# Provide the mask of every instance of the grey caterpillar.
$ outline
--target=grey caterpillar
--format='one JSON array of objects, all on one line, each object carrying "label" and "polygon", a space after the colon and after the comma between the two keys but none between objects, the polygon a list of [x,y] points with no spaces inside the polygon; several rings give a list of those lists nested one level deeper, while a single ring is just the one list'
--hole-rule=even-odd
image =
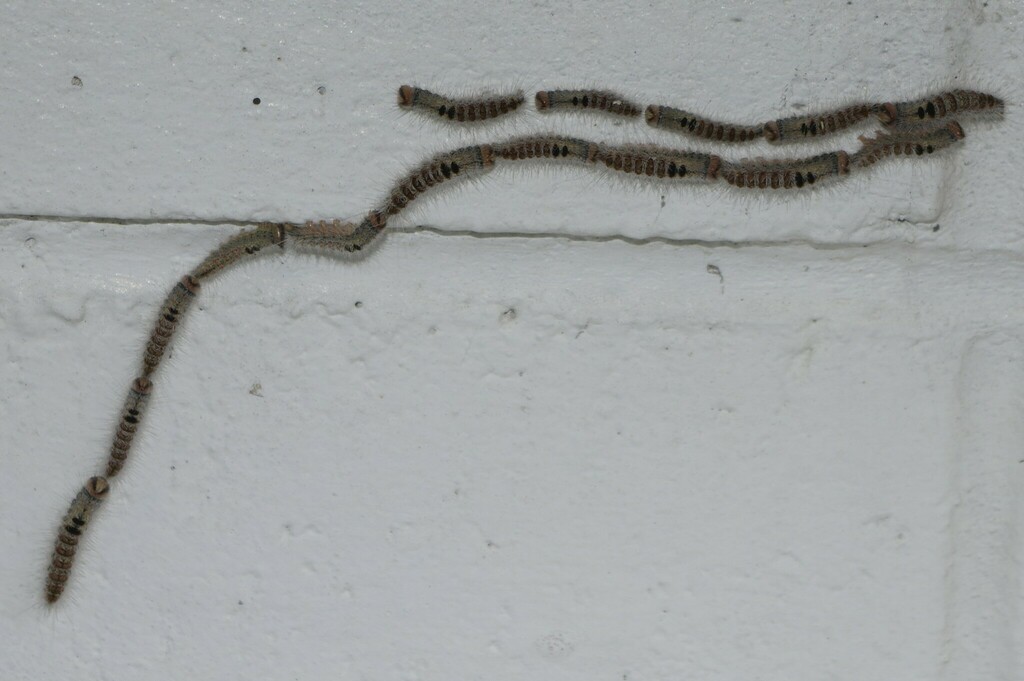
[{"label": "grey caterpillar", "polygon": [[944,125],[921,131],[908,130],[891,133],[880,133],[873,137],[861,136],[862,148],[853,155],[853,163],[860,167],[867,167],[891,155],[920,156],[930,154],[950,146],[965,138],[965,133],[958,121],[952,121]]},{"label": "grey caterpillar", "polygon": [[592,109],[626,117],[635,117],[640,115],[640,107],[619,94],[608,91],[598,90],[552,90],[536,92],[535,100],[538,111],[547,112],[563,109]]},{"label": "grey caterpillar", "polygon": [[932,95],[922,99],[905,102],[883,104],[879,107],[878,119],[887,126],[917,125],[941,119],[953,114],[976,113],[1001,113],[1004,108],[1003,100],[993,95],[977,91],[958,89]]},{"label": "grey caterpillar", "polygon": [[401,108],[415,110],[440,119],[453,122],[476,122],[490,120],[512,113],[525,101],[524,93],[518,90],[509,94],[463,98],[450,97],[409,85],[401,85],[398,90],[398,104]]},{"label": "grey caterpillar", "polygon": [[45,596],[47,603],[54,604],[62,594],[71,571],[79,542],[94,512],[102,503],[109,491],[109,484],[104,477],[92,477],[85,484],[70,505],[62,521],[48,571],[45,588]]},{"label": "grey caterpillar", "polygon": [[652,127],[680,133],[698,138],[731,143],[742,143],[760,138],[764,133],[764,126],[755,125],[747,126],[724,123],[705,118],[685,110],[659,105],[650,105],[645,111],[645,121]]},{"label": "grey caterpillar", "polygon": [[190,275],[185,275],[175,286],[164,301],[158,316],[156,325],[147,344],[143,357],[144,377],[148,377],[155,371],[161,360],[164,352],[180,321],[187,311],[200,289],[200,285],[197,279]]},{"label": "grey caterpillar", "polygon": [[121,416],[111,448],[106,470],[106,478],[112,478],[118,474],[124,465],[130,450],[134,437],[143,417],[152,387],[152,382],[145,377],[137,377],[132,384],[122,410]]},{"label": "grey caterpillar", "polygon": [[677,150],[651,146],[610,146],[602,147],[598,160],[611,170],[641,176],[683,180],[712,181],[717,179],[721,161],[718,156],[683,150]]},{"label": "grey caterpillar", "polygon": [[799,189],[813,186],[825,180],[834,180],[849,173],[850,157],[845,151],[837,151],[801,159],[761,159],[737,162],[724,162],[720,172],[721,177],[730,185],[740,188],[769,189]]},{"label": "grey caterpillar", "polygon": [[794,116],[775,120],[764,124],[764,138],[771,143],[784,143],[807,140],[835,133],[848,128],[868,118],[879,110],[877,105],[862,103],[849,106],[833,111],[806,116]]}]

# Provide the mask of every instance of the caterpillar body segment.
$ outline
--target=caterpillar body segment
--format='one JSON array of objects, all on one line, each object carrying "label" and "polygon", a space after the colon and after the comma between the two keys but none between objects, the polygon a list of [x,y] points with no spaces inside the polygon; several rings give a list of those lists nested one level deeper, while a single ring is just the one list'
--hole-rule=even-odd
[{"label": "caterpillar body segment", "polygon": [[568,109],[584,110],[591,109],[626,117],[635,117],[640,115],[641,109],[639,105],[616,93],[600,90],[550,90],[536,92],[535,101],[538,111],[547,112]]},{"label": "caterpillar body segment", "polygon": [[79,540],[87,527],[93,513],[102,503],[109,491],[109,483],[102,477],[93,477],[88,480],[72,502],[62,520],[49,567],[45,587],[45,596],[47,603],[54,604],[62,595],[76,556]]},{"label": "caterpillar body segment", "polygon": [[597,160],[600,150],[598,144],[590,141],[576,138],[551,136],[536,136],[512,139],[507,142],[494,146],[494,155],[498,158],[506,160],[522,160],[538,158],[544,158],[574,160],[592,164]]},{"label": "caterpillar body segment", "polygon": [[398,103],[401,108],[416,110],[442,120],[461,123],[491,120],[512,113],[525,102],[524,92],[518,90],[509,94],[463,98],[455,98],[435,93],[425,89],[409,85],[401,85],[398,90]]},{"label": "caterpillar body segment", "polygon": [[649,105],[645,111],[645,121],[652,127],[692,136],[697,138],[730,143],[741,143],[756,140],[764,135],[764,126],[745,126],[719,122],[699,116],[689,111],[661,105]]},{"label": "caterpillar body segment", "polygon": [[972,90],[957,89],[932,95],[919,100],[894,103],[887,103],[880,105],[877,113],[880,121],[887,126],[912,126],[925,124],[954,115],[981,113],[1002,113],[1004,109],[1004,101],[994,95]]},{"label": "caterpillar body segment", "polygon": [[919,131],[908,130],[894,133],[880,133],[872,137],[861,136],[862,148],[852,156],[852,163],[859,167],[867,167],[889,156],[919,156],[928,155],[953,145],[965,138],[965,133],[961,125],[955,120],[944,125],[940,125],[932,129]]},{"label": "caterpillar body segment", "polygon": [[491,146],[486,144],[465,147],[437,155],[407,174],[394,186],[384,204],[376,211],[370,214],[371,226],[382,228],[389,218],[396,215],[415,199],[433,187],[457,178],[478,176],[492,169],[494,164],[494,153]]},{"label": "caterpillar body segment", "polygon": [[120,472],[127,458],[134,438],[145,411],[152,388],[152,382],[144,376],[139,376],[133,381],[126,399],[111,448],[106,469],[106,479],[113,478]]},{"label": "caterpillar body segment", "polygon": [[280,223],[261,223],[254,229],[245,231],[227,240],[207,257],[190,275],[197,280],[201,280],[213,275],[232,265],[239,260],[246,257],[257,253],[265,247],[276,245],[283,248],[287,229],[287,225]]},{"label": "caterpillar body segment", "polygon": [[734,163],[724,161],[719,175],[730,185],[741,188],[762,189],[798,189],[815,186],[827,181],[835,180],[849,173],[851,161],[846,151],[836,151],[801,159],[759,159]]},{"label": "caterpillar body segment", "polygon": [[627,146],[602,147],[598,161],[607,168],[619,172],[640,176],[674,180],[712,181],[717,179],[722,162],[720,158],[715,155],[643,145]]},{"label": "caterpillar body segment", "polygon": [[807,116],[796,116],[779,119],[764,124],[763,133],[766,140],[774,144],[805,141],[842,131],[868,118],[879,110],[879,105],[861,103],[833,111]]},{"label": "caterpillar body segment", "polygon": [[181,319],[186,313],[199,291],[201,286],[197,278],[191,275],[185,275],[175,286],[168,295],[163,304],[159,313],[156,324],[145,349],[143,360],[143,377],[148,378],[156,369]]}]

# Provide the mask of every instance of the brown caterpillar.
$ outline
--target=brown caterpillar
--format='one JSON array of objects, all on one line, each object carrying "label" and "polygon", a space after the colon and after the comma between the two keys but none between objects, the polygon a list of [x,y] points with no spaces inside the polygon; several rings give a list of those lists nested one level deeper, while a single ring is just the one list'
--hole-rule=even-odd
[{"label": "brown caterpillar", "polygon": [[461,99],[448,97],[420,88],[408,85],[401,85],[398,90],[398,104],[401,108],[418,110],[452,122],[476,122],[494,119],[515,111],[525,100],[523,92],[518,90],[510,94]]},{"label": "brown caterpillar", "polygon": [[262,248],[273,245],[284,246],[286,226],[278,223],[261,223],[254,229],[243,232],[229,239],[209,255],[190,275],[197,280],[201,280],[214,274],[242,258],[259,252]]},{"label": "brown caterpillar", "polygon": [[742,188],[774,189],[811,187],[823,181],[838,178],[849,173],[850,157],[845,151],[837,151],[802,159],[761,159],[736,163],[724,162],[720,173],[723,179],[731,185]]},{"label": "brown caterpillar", "polygon": [[108,479],[115,477],[121,470],[128,455],[136,432],[144,414],[152,388],[152,382],[145,377],[137,377],[132,383],[122,411],[120,419],[111,448],[106,470],[106,475]]},{"label": "brown caterpillar", "polygon": [[681,150],[668,149],[652,146],[623,146],[621,147],[603,147],[599,159],[607,168],[620,172],[659,178],[703,180],[716,180],[722,162],[718,156]]},{"label": "brown caterpillar", "polygon": [[731,143],[740,143],[754,140],[764,135],[764,126],[742,126],[714,121],[684,110],[660,105],[650,105],[645,111],[646,122],[652,127],[677,132],[699,138]]},{"label": "brown caterpillar", "polygon": [[808,140],[841,131],[869,117],[878,110],[877,105],[862,103],[849,106],[838,110],[806,116],[796,116],[779,119],[764,124],[764,138],[771,143],[784,143]]},{"label": "brown caterpillar", "polygon": [[618,94],[609,91],[593,90],[553,90],[551,91],[538,91],[535,96],[535,100],[538,111],[545,112],[563,108],[586,109],[594,109],[617,115],[628,117],[637,117],[640,113],[639,106]]},{"label": "brown caterpillar", "polygon": [[585,140],[574,138],[546,136],[517,138],[495,146],[494,151],[495,156],[507,160],[521,160],[537,158],[568,159],[580,160],[586,163],[595,163],[599,153],[599,146],[595,143]]},{"label": "brown caterpillar", "polygon": [[70,505],[62,521],[52,556],[45,587],[45,596],[47,603],[54,604],[62,594],[71,571],[78,546],[79,539],[85,530],[94,511],[99,507],[109,491],[109,483],[102,477],[92,477],[85,484]]},{"label": "brown caterpillar", "polygon": [[943,118],[953,114],[984,112],[1000,113],[1004,108],[1003,100],[990,94],[969,90],[958,89],[932,95],[923,99],[905,102],[881,104],[877,113],[879,120],[887,126],[911,125]]},{"label": "brown caterpillar", "polygon": [[360,250],[378,235],[385,225],[384,217],[378,213],[372,213],[358,224],[342,221],[337,219],[329,221],[308,221],[303,225],[289,225],[288,230],[289,239],[297,246],[349,252],[355,252]]},{"label": "brown caterpillar", "polygon": [[965,138],[965,133],[958,121],[952,121],[947,124],[919,132],[909,131],[893,133],[879,133],[874,137],[860,136],[863,147],[853,155],[853,163],[860,167],[867,167],[890,155],[927,155],[948,147]]},{"label": "brown caterpillar", "polygon": [[481,145],[465,147],[435,156],[409,173],[397,183],[390,193],[382,208],[370,214],[371,225],[381,230],[389,218],[397,214],[411,202],[431,188],[454,178],[478,175],[490,170],[494,164],[494,154],[491,145]]},{"label": "brown caterpillar", "polygon": [[170,340],[174,333],[181,318],[187,311],[200,289],[200,283],[191,275],[185,275],[175,286],[164,301],[158,316],[156,325],[147,344],[143,359],[143,377],[147,378],[155,371]]}]

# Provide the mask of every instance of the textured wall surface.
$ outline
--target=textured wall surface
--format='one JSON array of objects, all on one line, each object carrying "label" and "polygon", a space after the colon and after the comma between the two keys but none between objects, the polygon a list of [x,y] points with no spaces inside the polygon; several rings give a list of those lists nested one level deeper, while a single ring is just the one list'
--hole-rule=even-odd
[{"label": "textured wall surface", "polygon": [[[722,680],[1017,679],[1024,677],[1021,570],[1024,476],[1024,198],[1021,193],[1024,6],[1019,2],[716,2],[351,3],[299,2],[110,3],[6,3],[0,28],[0,628],[4,679],[454,679]],[[513,121],[467,133],[396,111],[395,90],[403,81],[467,92],[477,86],[599,84],[634,96],[749,122],[854,100],[896,99],[951,85],[993,90],[1008,100],[1003,123],[968,126],[964,144],[939,158],[887,164],[834,187],[791,198],[749,196],[719,189],[645,187],[576,170],[501,171],[420,204],[377,248],[358,260],[277,252],[228,272],[205,287],[160,371],[141,437],[88,535],[65,599],[53,610],[41,605],[44,571],[61,514],[86,477],[97,473],[159,304],[174,282],[244,221],[361,216],[404,169],[435,150],[544,128],[607,140],[701,146],[633,122],[596,117],[542,117],[530,108]],[[766,146],[722,152],[733,157],[781,152]],[[826,145],[856,149],[856,131]]]}]

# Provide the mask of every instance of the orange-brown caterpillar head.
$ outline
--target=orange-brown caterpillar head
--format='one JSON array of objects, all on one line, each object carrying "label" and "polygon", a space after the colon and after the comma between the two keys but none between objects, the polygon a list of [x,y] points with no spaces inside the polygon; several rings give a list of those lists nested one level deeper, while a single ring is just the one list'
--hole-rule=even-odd
[{"label": "orange-brown caterpillar head", "polygon": [[951,121],[946,127],[954,139],[961,140],[965,138],[965,132],[960,124],[956,121]]},{"label": "orange-brown caterpillar head", "polygon": [[148,378],[141,376],[133,380],[132,390],[137,393],[144,395],[150,394],[153,384]]},{"label": "orange-brown caterpillar head", "polygon": [[414,89],[411,85],[404,84],[399,87],[398,91],[397,102],[400,107],[408,107],[412,106],[414,97]]},{"label": "orange-brown caterpillar head", "polygon": [[550,100],[549,95],[547,91],[540,91],[536,93],[535,100],[537,110],[547,110],[550,106]]},{"label": "orange-brown caterpillar head", "polygon": [[656,126],[660,120],[660,107],[656,105],[649,105],[645,111],[645,120],[649,125]]},{"label": "orange-brown caterpillar head", "polygon": [[772,121],[764,124],[763,129],[763,134],[766,140],[770,142],[777,141],[781,136],[781,132],[780,127],[776,121]]},{"label": "orange-brown caterpillar head", "polygon": [[890,102],[879,104],[875,114],[883,125],[891,125],[897,120],[897,110],[896,105]]},{"label": "orange-brown caterpillar head", "polygon": [[102,500],[109,493],[109,484],[105,477],[96,476],[89,478],[84,487],[86,492],[95,499]]}]

